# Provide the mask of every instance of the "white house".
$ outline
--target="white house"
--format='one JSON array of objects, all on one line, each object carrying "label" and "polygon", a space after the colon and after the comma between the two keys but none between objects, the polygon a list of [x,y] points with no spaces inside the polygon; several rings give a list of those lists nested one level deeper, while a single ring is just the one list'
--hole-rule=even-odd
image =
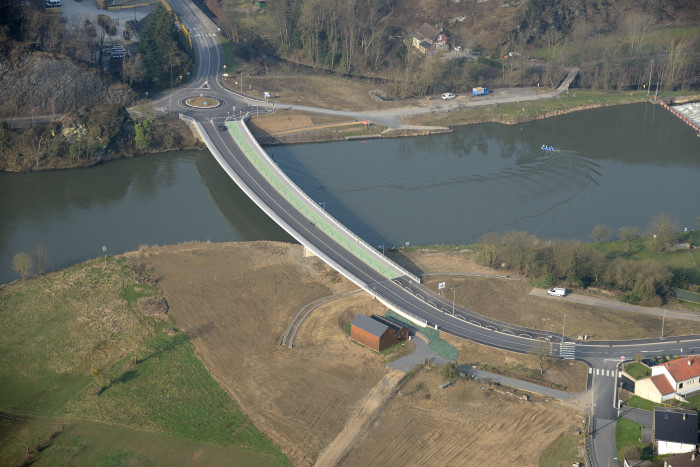
[{"label": "white house", "polygon": [[697,412],[690,410],[661,407],[654,407],[652,428],[653,436],[653,441],[659,455],[687,453],[694,452],[698,444],[698,416]]},{"label": "white house", "polygon": [[691,393],[700,391],[700,356],[695,355],[680,358],[652,367],[652,373],[650,377],[639,380],[635,383],[635,394],[646,399],[660,403],[667,400],[675,398],[684,397]]}]

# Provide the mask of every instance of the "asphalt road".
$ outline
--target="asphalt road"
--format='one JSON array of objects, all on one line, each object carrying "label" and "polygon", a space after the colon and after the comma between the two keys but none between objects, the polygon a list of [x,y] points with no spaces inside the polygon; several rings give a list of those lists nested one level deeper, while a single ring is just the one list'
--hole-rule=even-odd
[{"label": "asphalt road", "polygon": [[[617,417],[616,400],[617,366],[623,357],[630,359],[637,354],[690,354],[700,349],[700,339],[696,336],[679,339],[653,340],[604,343],[576,343],[561,335],[513,325],[486,318],[463,308],[453,305],[451,301],[432,292],[408,276],[388,279],[333,240],[321,227],[305,217],[261,175],[235,143],[230,133],[217,130],[217,125],[230,117],[235,106],[235,113],[241,116],[262,108],[271,110],[271,104],[256,102],[224,87],[219,79],[223,69],[222,51],[218,41],[216,26],[192,3],[182,0],[171,0],[172,5],[191,33],[196,56],[194,74],[188,85],[174,89],[157,100],[154,105],[167,112],[182,112],[200,122],[213,150],[221,154],[223,167],[233,170],[238,178],[237,183],[245,185],[254,201],[264,204],[270,216],[299,241],[316,251],[322,258],[365,290],[397,310],[418,317],[431,326],[463,338],[487,345],[518,352],[528,352],[538,340],[550,342],[553,355],[561,355],[565,349],[570,357],[587,362],[591,368],[591,381],[593,392],[592,410],[596,421],[594,440],[595,457],[599,465],[605,465],[616,456],[614,445],[615,421]],[[368,118],[395,128],[399,125],[401,116],[410,113],[429,112],[436,108],[458,108],[538,98],[514,91],[464,101],[437,102],[434,107],[404,108],[378,112],[341,112],[298,106],[292,108]],[[194,109],[185,105],[185,98],[201,95],[218,99],[221,104],[213,109]],[[317,204],[311,202],[308,207],[319,215],[326,215]],[[570,82],[579,70],[572,70],[567,78]],[[569,83],[564,84],[550,95],[562,92]]]}]

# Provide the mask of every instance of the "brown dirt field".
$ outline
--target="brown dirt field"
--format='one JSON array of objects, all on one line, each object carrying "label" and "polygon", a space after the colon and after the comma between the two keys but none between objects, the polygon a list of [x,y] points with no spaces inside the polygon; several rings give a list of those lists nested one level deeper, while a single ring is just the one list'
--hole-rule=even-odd
[{"label": "brown dirt field", "polygon": [[[539,372],[539,367],[533,356],[493,348],[447,335],[441,336],[459,351],[458,363],[478,366],[485,365],[519,374],[527,374],[527,371],[522,369],[522,367]],[[543,376],[545,380],[566,387],[555,388],[578,394],[586,390],[587,376],[587,366],[584,362],[574,361],[555,360],[552,366],[546,370]]]},{"label": "brown dirt field", "polygon": [[[566,334],[572,338],[585,334],[594,339],[633,339],[659,336],[661,323],[660,318],[628,312],[559,301],[528,295],[532,288],[524,277],[522,281],[490,278],[431,275],[425,279],[425,285],[435,292],[439,282],[446,281],[449,288],[453,285],[464,285],[456,289],[455,299],[456,303],[476,312],[502,321],[554,332],[562,333],[563,316],[566,312]],[[455,247],[446,247],[440,250],[428,249],[409,249],[399,253],[392,253],[393,259],[413,271],[428,272],[472,272],[485,273],[494,272],[475,263],[470,258],[470,249]],[[683,335],[700,333],[700,322],[666,319],[665,335]]]},{"label": "brown dirt field", "polygon": [[[256,89],[261,98],[263,91],[269,92],[275,101],[284,104],[297,104],[339,110],[348,110],[352,111],[385,109],[397,106],[397,102],[381,101],[373,98],[369,95],[369,91],[380,87],[363,80],[354,80],[333,76],[316,76],[308,74],[301,74],[272,72],[262,76],[244,76],[243,81],[244,93],[254,98]],[[226,82],[229,87],[235,88],[234,82],[240,78],[229,77]],[[247,89],[248,85],[252,85],[252,91]]]},{"label": "brown dirt field", "polygon": [[262,132],[271,133],[319,125],[349,122],[355,120],[346,117],[338,116],[314,114],[293,110],[282,110],[271,114],[263,114],[252,117],[250,121],[252,126],[257,130]]},{"label": "brown dirt field", "polygon": [[154,276],[168,301],[169,311],[179,327],[188,333],[200,358],[211,373],[236,400],[242,409],[264,433],[272,439],[295,464],[308,464],[314,461],[319,452],[340,432],[355,406],[361,403],[366,394],[387,372],[380,357],[348,340],[340,325],[358,313],[382,312],[383,308],[365,295],[337,301],[314,311],[302,326],[292,349],[280,346],[279,342],[291,320],[301,307],[318,298],[354,287],[317,258],[302,258],[302,246],[270,242],[234,244],[187,244],[146,250],[144,264],[154,269]]},{"label": "brown dirt field", "polygon": [[511,391],[502,388],[485,386],[469,381],[457,381],[453,387],[442,390],[437,387],[444,381],[436,368],[422,370],[402,387],[394,398],[390,401],[364,437],[340,464],[344,466],[367,465],[513,465],[536,466],[540,455],[561,433],[576,428],[583,428],[583,413],[563,409],[557,404],[536,400],[526,401],[514,396]]},{"label": "brown dirt field", "polygon": [[[317,258],[303,258],[302,246],[273,242],[219,244],[186,244],[140,250],[143,263],[152,270],[176,324],[188,333],[202,362],[261,430],[275,442],[295,464],[312,464],[366,402],[366,395],[388,373],[383,358],[349,340],[342,327],[358,313],[384,313],[385,307],[363,294],[347,297],[318,308],[308,317],[296,337],[294,350],[278,345],[292,318],[303,306],[320,297],[356,288]],[[539,402],[528,402],[482,389],[472,383],[462,382],[446,391],[433,390],[439,383],[429,371],[403,387],[411,389],[392,400],[369,430],[370,434],[342,461],[346,465],[362,465],[384,459],[416,465],[430,463],[440,451],[441,464],[492,461],[495,455],[530,466],[558,434],[577,423],[565,410]],[[500,319],[559,331],[562,309],[567,311],[567,334],[574,334],[602,324],[598,335],[636,335],[647,331],[639,317],[530,297],[527,282],[479,277],[432,277],[426,283],[433,289],[441,279],[466,285],[457,289],[457,302]],[[471,261],[469,249],[411,249],[390,254],[415,270],[447,272],[451,271],[490,272]],[[459,362],[505,367],[521,365],[536,368],[530,357],[489,348],[446,336],[460,351]],[[586,373],[578,363],[560,362],[545,372],[547,379],[577,392],[584,389]],[[514,423],[504,421],[514,413],[518,414]],[[469,448],[464,447],[463,439],[470,439]],[[667,319],[667,329],[674,324]]]}]

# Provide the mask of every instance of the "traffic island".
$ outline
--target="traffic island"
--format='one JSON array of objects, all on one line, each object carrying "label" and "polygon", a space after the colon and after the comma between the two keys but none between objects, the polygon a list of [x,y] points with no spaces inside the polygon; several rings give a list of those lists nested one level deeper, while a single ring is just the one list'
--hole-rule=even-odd
[{"label": "traffic island", "polygon": [[190,107],[201,109],[215,108],[221,105],[221,101],[215,98],[206,96],[200,96],[186,99],[184,103]]}]

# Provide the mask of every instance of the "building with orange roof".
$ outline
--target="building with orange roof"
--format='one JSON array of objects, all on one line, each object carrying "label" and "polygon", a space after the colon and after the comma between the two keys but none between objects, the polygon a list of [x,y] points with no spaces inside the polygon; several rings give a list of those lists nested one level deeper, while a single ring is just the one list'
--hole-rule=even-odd
[{"label": "building with orange roof", "polygon": [[658,403],[675,398],[683,398],[695,392],[700,392],[700,356],[695,355],[680,358],[658,365],[651,367],[652,373],[650,377],[638,380],[635,384],[635,394],[641,397]]}]

